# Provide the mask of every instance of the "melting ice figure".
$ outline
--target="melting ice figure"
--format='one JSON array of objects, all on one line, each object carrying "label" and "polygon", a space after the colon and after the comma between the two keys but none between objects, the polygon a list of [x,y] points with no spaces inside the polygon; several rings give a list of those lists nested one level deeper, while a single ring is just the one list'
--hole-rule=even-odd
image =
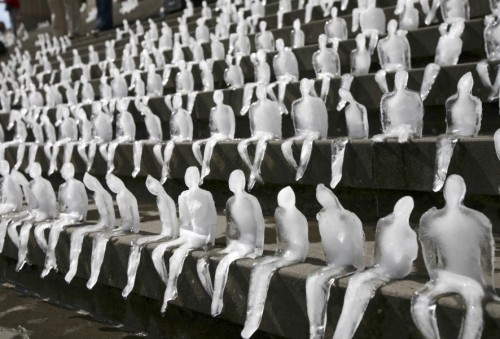
[{"label": "melting ice figure", "polygon": [[224,79],[229,88],[233,89],[243,87],[244,83],[245,83],[244,79],[244,75],[240,65],[241,60],[241,56],[236,56],[235,60],[235,64],[233,64],[233,58],[229,53],[226,57],[226,63],[228,67],[224,72]]},{"label": "melting ice figure", "polygon": [[[394,14],[399,14],[399,27],[404,30],[408,31],[417,29],[419,26],[419,14],[418,10],[414,6],[414,0],[398,0],[398,6],[401,2],[401,8],[397,7]],[[427,0],[422,0],[425,1]]]},{"label": "melting ice figure", "polygon": [[341,41],[348,39],[348,31],[346,21],[342,18],[338,17],[338,10],[336,7],[332,7],[331,12],[331,19],[325,23],[325,33],[329,41],[332,42],[335,38]]},{"label": "melting ice figure", "polygon": [[274,56],[273,61],[273,68],[277,81],[273,86],[278,85],[278,98],[280,106],[280,110],[283,112],[287,112],[283,102],[285,94],[286,87],[289,82],[296,81],[299,79],[299,72],[298,63],[294,53],[293,52],[290,47],[285,47],[284,41],[281,39],[276,39],[276,48],[278,53]]},{"label": "melting ice figure", "polygon": [[305,45],[305,34],[303,31],[302,32],[300,19],[295,19],[293,23],[293,28],[291,32],[292,49],[293,48],[297,48],[304,47]]},{"label": "melting ice figure", "polygon": [[351,51],[350,59],[351,65],[350,63],[351,74],[356,75],[365,75],[369,73],[371,62],[371,54],[366,45],[366,39],[364,35],[360,33],[355,38],[357,48]]},{"label": "melting ice figure", "polygon": [[[85,151],[86,145],[83,141],[78,147],[78,151],[81,158],[86,162],[88,172],[92,167],[97,149],[97,145],[99,145],[101,155],[106,161],[107,157],[107,147],[113,136],[112,125],[112,116],[103,112],[101,104],[97,102],[92,105],[93,117],[90,122],[89,120],[90,126],[85,123],[87,125],[85,134],[82,132],[82,137],[89,132],[92,134],[89,143],[88,155]],[[79,116],[78,119],[84,123],[84,116],[86,119],[86,114],[83,116]]]},{"label": "melting ice figure", "polygon": [[321,98],[326,101],[330,86],[330,79],[340,77],[341,67],[340,59],[337,51],[339,40],[334,38],[332,48],[326,48],[327,38],[325,34],[320,34],[318,40],[319,50],[314,53],[312,57],[312,64],[318,79],[322,79]]},{"label": "melting ice figure", "polygon": [[402,69],[407,70],[411,69],[411,52],[409,43],[406,37],[407,31],[397,29],[398,22],[394,19],[389,21],[387,28],[388,36],[380,41],[377,48],[378,50],[379,62],[382,70],[389,72],[394,72]]},{"label": "melting ice figure", "polygon": [[378,34],[385,34],[386,30],[386,18],[384,12],[381,8],[376,7],[376,0],[367,0],[366,6],[360,6],[354,9],[352,13],[353,20],[352,21],[352,32],[356,32],[360,27],[362,34],[369,38],[369,49],[371,55],[378,43]]},{"label": "melting ice figure", "polygon": [[464,206],[463,201],[466,191],[466,186],[463,178],[457,175],[452,175],[446,181],[444,189],[445,206],[441,209],[432,208],[423,215],[420,220],[419,235],[424,260],[430,279],[424,288],[416,293],[412,301],[412,317],[416,326],[425,338],[440,338],[436,315],[436,303],[440,297],[458,293],[465,306],[465,313],[458,338],[477,338],[481,336],[483,325],[483,300],[488,297],[496,297],[494,277],[495,244],[492,232],[492,225],[489,219],[482,213]]},{"label": "melting ice figure", "polygon": [[75,143],[78,139],[78,130],[75,118],[70,117],[70,112],[68,107],[60,106],[57,113],[58,117],[57,121],[55,122],[55,126],[59,128],[59,138],[52,147],[52,151],[48,173],[50,175],[57,170],[57,158],[60,146],[65,146],[64,163],[70,162],[73,150]]},{"label": "melting ice figure", "polygon": [[260,21],[262,22],[259,22],[259,27],[260,31],[259,32],[255,34],[255,43],[256,49],[258,52],[261,48],[262,49],[266,52],[274,52],[275,50],[275,42],[273,34],[271,31],[266,30],[268,24],[264,21]]},{"label": "melting ice figure", "polygon": [[425,19],[425,24],[429,25],[435,20],[436,12],[439,7],[441,8],[441,14],[445,22],[451,23],[457,19],[470,20],[470,11],[469,0],[433,0],[432,5]]},{"label": "melting ice figure", "polygon": [[254,66],[254,74],[255,82],[249,82],[244,85],[243,96],[243,101],[241,110],[241,114],[245,114],[250,107],[251,102],[253,95],[254,89],[260,84],[268,85],[270,82],[271,74],[271,70],[269,65],[267,61],[267,56],[266,52],[262,48],[255,53],[250,54],[250,60]]},{"label": "melting ice figure", "polygon": [[[9,115],[9,123],[6,130],[10,130],[15,127],[15,133],[13,139],[10,141],[2,142],[0,145],[0,160],[5,160],[5,148],[12,146],[17,146],[21,144],[25,143],[28,135],[27,132],[26,125],[23,120],[22,112],[17,110],[12,110]],[[17,159],[22,158],[23,154],[19,154],[21,148],[18,147],[18,154]]]}]

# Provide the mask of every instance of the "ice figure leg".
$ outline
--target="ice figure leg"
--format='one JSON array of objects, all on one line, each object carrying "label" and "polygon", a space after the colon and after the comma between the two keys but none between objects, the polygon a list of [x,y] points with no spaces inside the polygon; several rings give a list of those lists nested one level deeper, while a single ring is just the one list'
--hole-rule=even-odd
[{"label": "ice figure leg", "polygon": [[18,144],[17,153],[17,160],[14,166],[14,169],[18,170],[21,166],[24,159],[26,144],[24,143],[20,143]]},{"label": "ice figure leg", "polygon": [[394,14],[398,15],[403,13],[405,6],[406,0],[398,0],[396,6],[394,13]]},{"label": "ice figure leg", "polygon": [[223,306],[223,296],[225,287],[227,282],[229,270],[230,265],[236,260],[243,258],[247,255],[247,253],[238,251],[227,254],[219,263],[216,270],[214,281],[213,295],[212,297],[211,312],[212,316],[217,316],[222,312]]},{"label": "ice figure leg", "polygon": [[193,154],[196,159],[201,166],[203,163],[203,158],[201,150],[201,146],[207,142],[209,140],[207,139],[201,139],[194,142],[193,143],[192,148]]},{"label": "ice figure leg", "polygon": [[441,1],[439,0],[433,0],[433,3],[427,14],[427,15],[425,19],[425,23],[426,25],[430,25],[435,19],[436,12],[439,6]]},{"label": "ice figure leg", "polygon": [[52,156],[51,157],[51,152],[52,144],[50,143],[45,143],[43,149],[44,147],[44,152],[47,159],[47,160],[51,161],[50,160]]},{"label": "ice figure leg", "polygon": [[16,272],[19,272],[27,261],[28,247],[28,243],[29,239],[30,231],[33,225],[31,222],[25,222],[22,226],[19,233],[19,242],[18,255],[18,259],[16,267]]},{"label": "ice figure leg", "polygon": [[35,239],[37,243],[44,253],[47,253],[48,245],[47,241],[45,237],[45,230],[52,227],[52,223],[42,223],[44,224],[37,225],[34,230]]},{"label": "ice figure leg", "polygon": [[107,169],[108,167],[107,173],[109,174],[113,172],[114,170],[114,160],[116,149],[117,148],[119,143],[115,141],[109,144],[107,156]]},{"label": "ice figure leg", "polygon": [[152,255],[152,260],[155,268],[164,283],[167,284],[168,280],[168,271],[165,264],[164,257],[165,252],[176,247],[180,246],[185,243],[185,239],[177,238],[178,239],[171,240],[160,244],[153,250]]},{"label": "ice figure leg", "polygon": [[61,143],[57,142],[53,145],[52,150],[52,152],[50,160],[50,164],[48,172],[49,176],[57,170],[57,158],[59,151],[60,144]]},{"label": "ice figure leg", "polygon": [[141,168],[141,164],[144,141],[143,140],[139,140],[134,143],[133,154],[134,165],[134,169],[132,175],[135,178],[139,173]]},{"label": "ice figure leg", "polygon": [[284,99],[286,91],[286,86],[287,88],[288,81],[280,81],[278,85],[278,101],[280,108],[280,112],[283,114],[289,113],[288,112],[284,104]]},{"label": "ice figure leg", "polygon": [[240,113],[241,115],[245,115],[248,111],[250,107],[254,89],[257,85],[254,83],[249,83],[244,86],[243,95],[242,107]]},{"label": "ice figure leg", "polygon": [[295,170],[297,170],[298,165],[294,157],[292,148],[295,141],[303,140],[305,138],[302,136],[295,136],[293,137],[288,139],[284,141],[281,145],[281,149],[287,163]]},{"label": "ice figure leg", "polygon": [[436,153],[434,173],[433,191],[438,192],[442,188],[444,184],[446,179],[449,166],[453,153],[455,147],[458,140],[456,136],[444,134],[438,137],[436,145]]},{"label": "ice figure leg", "polygon": [[387,94],[389,91],[387,81],[386,75],[387,77],[387,72],[383,70],[378,70],[375,76],[375,80],[383,94]]},{"label": "ice figure leg", "polygon": [[368,49],[371,55],[373,55],[373,53],[378,43],[379,38],[378,36],[378,32],[371,32],[369,39],[369,42]]},{"label": "ice figure leg", "polygon": [[342,178],[344,157],[345,153],[345,149],[348,142],[348,138],[337,138],[332,142],[331,149],[331,166],[332,178],[330,184],[331,189],[335,188]]},{"label": "ice figure leg", "polygon": [[158,163],[163,166],[164,159],[163,158],[163,154],[162,150],[163,144],[159,143],[158,143],[153,146],[153,153]]},{"label": "ice figure leg", "polygon": [[[81,159],[85,162],[87,170],[88,172],[89,168],[89,158],[87,155],[86,148],[87,144],[83,142],[81,142],[77,147],[77,151]],[[95,153],[95,145],[94,147],[94,155]],[[90,154],[90,149],[89,152]]]},{"label": "ice figure leg", "polygon": [[215,146],[218,142],[219,140],[214,138],[210,138],[206,144],[204,151],[204,154],[202,168],[201,173],[200,182],[203,183],[203,179],[210,174],[210,163],[213,152],[213,150]]},{"label": "ice figure leg", "polygon": [[277,13],[277,28],[280,29],[282,28],[283,24],[283,16],[284,14],[282,10],[278,10]]},{"label": "ice figure leg", "polygon": [[5,241],[5,237],[9,223],[10,223],[10,219],[4,218],[2,218],[0,222],[0,253],[2,253]]},{"label": "ice figure leg", "polygon": [[75,142],[69,142],[64,145],[64,158],[63,162],[66,163],[70,163],[72,158]]},{"label": "ice figure leg", "polygon": [[352,271],[344,267],[337,267],[327,266],[313,272],[307,277],[306,284],[306,288],[307,310],[310,327],[310,338],[320,339],[324,337],[327,317],[327,308],[331,287],[336,280]]},{"label": "ice figure leg", "polygon": [[209,271],[209,262],[208,257],[201,257],[197,262],[197,273],[201,283],[204,289],[210,297],[213,297],[213,286],[211,278]]},{"label": "ice figure leg", "polygon": [[[92,141],[89,145],[88,156],[87,167],[87,171],[90,171],[91,167],[92,168],[95,157],[97,147],[97,143],[93,142]],[[106,144],[103,144],[99,146],[100,150],[101,156],[103,152],[106,153]],[[102,157],[105,159],[107,159],[107,155],[106,157]]]},{"label": "ice figure leg", "polygon": [[19,248],[19,235],[17,231],[17,227],[19,226],[25,221],[23,217],[22,219],[19,219],[13,222],[8,225],[7,232],[11,240],[17,248],[18,246]]},{"label": "ice figure leg", "polygon": [[320,96],[323,101],[326,102],[329,92],[331,79],[329,78],[331,77],[324,76],[322,80],[321,92]]},{"label": "ice figure leg", "polygon": [[430,92],[435,81],[440,72],[441,68],[440,66],[434,63],[429,63],[426,67],[424,71],[424,76],[421,85],[420,92],[420,96],[423,102],[425,100]]},{"label": "ice figure leg", "polygon": [[70,220],[60,220],[53,224],[50,230],[44,266],[41,276],[43,278],[48,275],[51,269],[57,270],[57,262],[56,258],[55,253],[56,248],[60,234],[63,228],[74,223],[74,221]]},{"label": "ice figure leg", "polygon": [[29,151],[28,162],[28,166],[26,167],[27,171],[29,171],[30,165],[36,161],[36,157],[39,145],[36,143],[34,143],[30,145]]},{"label": "ice figure leg", "polygon": [[296,181],[299,181],[303,176],[307,168],[312,152],[313,142],[318,138],[315,136],[309,136],[304,140],[301,151],[300,164],[298,168],[297,169],[296,177]]},{"label": "ice figure leg", "polygon": [[427,14],[430,10],[429,4],[429,0],[420,0],[420,4],[422,8],[424,14]]},{"label": "ice figure leg", "polygon": [[298,7],[298,9],[303,9],[303,8],[305,4],[305,0],[299,0]]},{"label": "ice figure leg", "polygon": [[254,136],[247,139],[245,139],[238,143],[237,149],[241,159],[242,159],[244,163],[250,171],[252,168],[252,164],[250,158],[248,154],[248,145],[254,141],[259,140],[259,138]]},{"label": "ice figure leg", "polygon": [[435,339],[440,338],[436,315],[436,301],[437,303],[435,284],[433,283],[428,283],[423,289],[416,294],[412,300],[411,312],[414,323],[424,338],[428,339],[433,338]]},{"label": "ice figure leg", "polygon": [[194,249],[190,244],[185,244],[176,249],[172,255],[169,261],[169,273],[167,285],[164,296],[161,311],[163,313],[165,312],[167,307],[168,301],[173,300],[177,298],[177,285],[178,279],[182,271],[185,259],[189,253]]},{"label": "ice figure leg", "polygon": [[254,161],[248,181],[248,185],[247,186],[248,190],[251,190],[256,182],[263,182],[260,171],[261,166],[265,153],[267,147],[267,143],[270,138],[266,137],[261,137],[258,141],[256,148],[255,154]]},{"label": "ice figure leg", "polygon": [[342,311],[333,338],[336,339],[341,339],[352,338],[361,321],[361,320],[370,300],[373,298],[377,289],[387,284],[388,281],[380,276],[372,270],[368,270],[354,275],[349,282],[345,296]]},{"label": "ice figure leg", "polygon": [[490,79],[489,72],[489,67],[487,62],[485,61],[479,61],[476,67],[476,70],[479,76],[481,81],[485,87],[487,87],[492,90],[493,86]]},{"label": "ice figure leg", "polygon": [[274,260],[267,260],[263,263],[259,263],[252,269],[250,281],[250,286],[247,301],[247,312],[244,327],[241,333],[242,338],[250,338],[259,327],[261,322],[270,281],[275,271],[283,267],[293,264],[296,262],[277,257],[273,257]]},{"label": "ice figure leg", "polygon": [[170,166],[169,168],[170,161],[173,151],[175,147],[175,143],[173,141],[169,140],[166,145],[165,149],[164,150],[164,155],[163,159],[164,159],[162,170],[161,181],[161,183],[163,183],[168,179],[166,178],[170,178]]},{"label": "ice figure leg", "polygon": [[310,22],[311,20],[313,7],[312,5],[308,3],[305,8],[305,15],[304,22],[305,24]]}]

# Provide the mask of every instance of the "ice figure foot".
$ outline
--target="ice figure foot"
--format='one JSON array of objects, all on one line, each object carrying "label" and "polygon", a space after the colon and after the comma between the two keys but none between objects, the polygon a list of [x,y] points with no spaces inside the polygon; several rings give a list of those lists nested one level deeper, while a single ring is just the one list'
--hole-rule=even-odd
[{"label": "ice figure foot", "polygon": [[333,189],[338,185],[342,178],[343,165],[346,146],[349,140],[346,138],[340,138],[333,141],[331,147],[331,166],[332,178],[329,186]]},{"label": "ice figure foot", "polygon": [[213,297],[213,286],[209,271],[209,265],[208,258],[204,257],[197,261],[197,270],[198,276],[202,285],[204,289],[210,297]]},{"label": "ice figure foot", "polygon": [[135,168],[131,175],[133,178],[137,177],[138,173],[139,175],[140,169],[141,168]]}]

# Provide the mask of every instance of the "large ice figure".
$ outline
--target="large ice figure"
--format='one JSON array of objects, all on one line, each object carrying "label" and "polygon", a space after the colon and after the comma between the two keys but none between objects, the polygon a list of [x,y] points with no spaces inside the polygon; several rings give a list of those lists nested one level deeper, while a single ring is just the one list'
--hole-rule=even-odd
[{"label": "large ice figure", "polygon": [[[231,106],[223,104],[224,96],[222,90],[216,90],[213,95],[213,99],[215,106],[211,109],[209,118],[210,136],[209,138],[195,141],[192,146],[193,153],[198,162],[202,167],[200,178],[202,184],[204,179],[210,172],[210,162],[215,145],[221,141],[233,140],[235,132],[235,117],[234,112]],[[202,156],[201,147],[204,143],[205,145],[204,152]]]},{"label": "large ice figure", "polygon": [[308,275],[306,283],[307,309],[310,327],[310,338],[323,338],[325,330],[327,317],[327,307],[331,287],[337,279],[364,269],[364,234],[361,222],[357,215],[343,208],[335,194],[322,184],[316,187],[316,197],[322,208],[317,217],[323,250],[325,254],[327,266],[315,271]]},{"label": "large ice figure", "polygon": [[376,0],[367,0],[365,6],[358,3],[359,7],[354,9],[352,13],[352,32],[356,32],[360,27],[363,34],[370,39],[369,44],[369,49],[371,55],[377,45],[379,34],[385,34],[386,30],[386,18],[384,12],[381,8],[376,7]]},{"label": "large ice figure", "polygon": [[398,23],[395,19],[389,21],[387,28],[388,35],[385,39],[380,40],[377,47],[378,51],[379,62],[382,70],[389,72],[394,72],[401,69],[407,70],[411,69],[411,52],[409,43],[406,37],[407,31],[397,29]]},{"label": "large ice figure", "polygon": [[492,14],[485,16],[484,21],[484,26],[485,26],[483,34],[484,38],[485,50],[488,60],[496,60],[500,59],[500,6],[495,7],[497,8],[492,8]]},{"label": "large ice figure", "polygon": [[[41,172],[41,168],[39,163],[35,163],[31,164],[29,173],[32,179],[28,186],[24,186],[23,189],[28,205],[28,210],[26,215],[21,214],[19,218],[13,218],[8,226],[7,231],[11,240],[18,248],[18,261],[16,267],[16,271],[21,270],[25,263],[28,262],[27,256],[28,252],[28,244],[30,231],[34,223],[42,222],[56,217],[57,213],[57,207],[56,196],[51,184],[48,180],[42,177]],[[17,227],[21,226],[18,234]]]},{"label": "large ice figure", "polygon": [[417,257],[418,251],[418,246],[416,234],[409,225],[409,218],[414,206],[413,198],[407,196],[400,199],[394,207],[393,213],[380,219],[377,224],[372,267],[351,277],[346,291],[342,310],[333,338],[338,339],[352,338],[361,321],[369,302],[379,288],[387,284],[392,280],[405,278],[412,270],[414,261]]},{"label": "large ice figure", "polygon": [[60,106],[57,111],[58,119],[54,125],[59,127],[59,138],[52,147],[52,151],[48,173],[50,175],[57,170],[57,157],[59,152],[59,148],[63,146],[65,147],[64,151],[64,163],[70,162],[73,150],[75,143],[78,139],[78,129],[76,124],[76,120],[70,116],[69,108],[64,106]]},{"label": "large ice figure", "polygon": [[[58,197],[59,217],[56,219],[47,223],[42,223],[36,226],[34,230],[35,238],[39,246],[46,254],[44,268],[40,276],[43,278],[53,269],[57,271],[57,265],[55,252],[60,234],[64,227],[79,224],[86,219],[88,207],[88,196],[84,184],[74,178],[74,166],[70,163],[65,163],[62,167],[60,172],[65,182],[59,186]],[[45,232],[48,228],[51,230],[46,239]]]},{"label": "large ice figure", "polygon": [[416,293],[412,301],[412,319],[424,338],[440,338],[436,315],[436,303],[439,298],[450,294],[459,295],[465,307],[465,315],[462,322],[459,338],[480,338],[483,327],[483,300],[487,298],[496,297],[494,276],[495,244],[492,232],[492,225],[490,221],[483,213],[466,207],[463,203],[466,192],[466,186],[463,178],[457,175],[452,175],[447,179],[444,189],[445,206],[441,209],[432,208],[420,218],[419,235],[424,260],[430,279],[423,289]]},{"label": "large ice figure", "polygon": [[327,38],[325,34],[319,34],[318,41],[319,50],[314,53],[312,57],[312,63],[317,78],[322,80],[322,84],[320,96],[325,102],[329,91],[331,78],[336,78],[340,77],[341,71],[341,67],[340,58],[338,54],[338,49],[339,39],[333,39],[332,48],[327,48]]},{"label": "large ice figure", "polygon": [[275,271],[281,268],[297,263],[304,262],[307,256],[309,247],[308,230],[307,218],[299,211],[295,205],[295,195],[291,187],[282,188],[277,197],[278,203],[274,216],[276,224],[277,238],[277,248],[275,256],[266,256],[255,264],[251,273],[250,284],[247,301],[247,312],[244,327],[241,333],[242,338],[249,338],[259,327],[262,317],[270,281]]},{"label": "large ice figure", "polygon": [[[315,95],[314,84],[314,80],[304,78],[300,82],[300,87],[301,97],[293,102],[291,113],[295,131],[295,136],[284,141],[281,146],[283,154],[288,163],[296,172],[295,178],[297,181],[302,178],[306,170],[312,152],[313,142],[319,139],[323,139],[327,137],[328,129],[328,112],[325,103]],[[303,141],[300,157],[300,163],[298,166],[294,157],[292,147],[295,141]]]},{"label": "large ice figure", "polygon": [[[418,138],[422,137],[424,109],[422,101],[418,92],[410,90],[406,87],[408,79],[408,71],[401,70],[396,73],[394,83],[394,91],[386,93],[382,96],[380,107],[381,107],[381,121],[383,134],[374,135],[372,139],[375,142],[381,142],[389,138],[397,138],[400,143],[406,142],[412,138]],[[386,83],[384,88],[388,89]]]},{"label": "large ice figure", "polygon": [[84,237],[90,233],[106,230],[112,230],[115,226],[115,212],[111,195],[106,191],[98,180],[87,172],[84,176],[83,181],[87,189],[94,192],[94,200],[99,216],[98,224],[76,228],[71,234],[70,245],[70,266],[68,271],[65,276],[65,282],[70,283],[77,272],[79,255],[80,255]]},{"label": "large ice figure", "polygon": [[245,178],[244,173],[240,170],[236,170],[231,173],[228,181],[229,187],[234,195],[228,199],[225,210],[227,222],[226,237],[226,248],[217,251],[216,254],[220,259],[219,263],[216,270],[213,285],[209,272],[208,255],[198,260],[197,267],[198,275],[207,293],[212,297],[211,313],[214,317],[218,315],[222,312],[223,304],[223,295],[231,263],[242,258],[255,258],[262,255],[263,251],[265,222],[259,202],[255,197],[245,192]]},{"label": "large ice figure", "polygon": [[341,41],[348,39],[348,31],[346,21],[342,18],[338,17],[338,8],[334,7],[331,10],[331,19],[325,23],[325,33],[329,41],[332,42],[334,38],[335,38]]},{"label": "large ice figure", "polygon": [[[177,281],[183,267],[184,261],[190,251],[197,249],[206,248],[213,245],[215,238],[217,215],[213,198],[210,192],[202,189],[198,186],[200,178],[199,172],[196,167],[189,167],[186,171],[184,179],[188,189],[180,194],[178,201],[179,207],[179,215],[180,233],[179,238],[162,243],[156,247],[152,254],[153,263],[163,282],[167,285],[163,300],[162,313],[166,310],[168,301],[175,299],[177,296]],[[164,252],[176,248],[171,257],[169,263],[169,269],[168,274],[164,259]]]},{"label": "large ice figure", "polygon": [[459,137],[473,137],[478,135],[481,126],[482,112],[482,103],[480,99],[472,95],[473,79],[471,71],[462,76],[457,85],[457,93],[446,100],[446,119],[447,127],[446,134],[439,136],[437,141],[436,148],[435,170],[434,177],[433,190],[436,192],[440,190],[445,182],[448,169],[453,153],[454,148]]},{"label": "large ice figure", "polygon": [[[282,134],[281,129],[281,115],[278,103],[267,98],[267,85],[259,84],[256,90],[257,100],[250,106],[249,113],[251,137],[243,140],[238,144],[238,153],[247,167],[250,171],[247,188],[252,189],[256,181],[263,182],[260,172],[260,167],[264,157],[268,141],[274,139],[280,139]],[[250,143],[257,141],[257,144],[253,164],[250,160],[247,148]]]},{"label": "large ice figure", "polygon": [[458,19],[469,20],[470,18],[470,11],[469,0],[433,0],[432,5],[425,19],[425,24],[430,25],[434,21],[436,14],[437,9],[440,7],[441,9],[441,14],[445,22],[451,23]]},{"label": "large ice figure", "polygon": [[127,284],[122,292],[122,297],[127,298],[134,286],[138,267],[140,262],[141,251],[149,244],[169,239],[174,239],[178,237],[179,229],[176,211],[176,206],[174,201],[165,191],[162,185],[159,181],[148,175],[146,182],[146,187],[151,194],[155,195],[161,224],[161,230],[159,234],[155,235],[141,237],[132,241],[129,257],[127,272]]},{"label": "large ice figure", "polygon": [[366,39],[364,35],[360,33],[355,37],[356,44],[356,48],[351,51],[350,60],[350,66],[351,74],[356,75],[365,75],[369,73],[371,62],[371,54],[366,45]]},{"label": "large ice figure", "polygon": [[112,174],[108,174],[106,177],[106,182],[110,190],[116,194],[116,200],[120,214],[121,222],[120,226],[114,229],[106,229],[96,234],[93,240],[91,260],[91,273],[88,281],[86,287],[91,290],[97,281],[104,258],[107,242],[113,237],[121,236],[136,233],[138,233],[140,228],[140,220],[137,200],[133,194],[126,188],[122,180]]},{"label": "large ice figure", "polygon": [[259,23],[259,27],[260,31],[259,32],[255,34],[255,43],[256,49],[257,51],[261,49],[262,49],[267,52],[274,52],[275,50],[275,42],[274,37],[272,32],[268,30],[266,30],[267,26],[267,25],[266,21],[260,21]]},{"label": "large ice figure", "polygon": [[286,87],[289,82],[293,81],[297,81],[299,78],[299,71],[297,59],[294,54],[290,47],[285,47],[283,39],[276,39],[276,49],[278,53],[274,56],[273,61],[273,68],[276,79],[275,85],[278,85],[278,98],[280,105],[280,110],[286,112],[283,102],[285,94]]}]

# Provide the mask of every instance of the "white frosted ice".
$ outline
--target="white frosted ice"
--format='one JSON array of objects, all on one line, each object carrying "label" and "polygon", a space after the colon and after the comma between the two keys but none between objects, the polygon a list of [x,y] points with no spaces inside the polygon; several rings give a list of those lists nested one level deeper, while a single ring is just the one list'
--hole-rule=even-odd
[{"label": "white frosted ice", "polygon": [[367,49],[366,42],[366,37],[361,33],[355,37],[356,44],[356,48],[351,51],[350,60],[350,67],[352,75],[364,75],[368,74],[371,64],[371,52]]},{"label": "white frosted ice", "polygon": [[400,70],[407,70],[411,69],[411,52],[409,43],[406,37],[407,31],[397,28],[398,24],[396,20],[393,19],[389,21],[387,28],[387,37],[379,41],[377,46],[379,61],[382,70],[389,72],[394,72]]}]

